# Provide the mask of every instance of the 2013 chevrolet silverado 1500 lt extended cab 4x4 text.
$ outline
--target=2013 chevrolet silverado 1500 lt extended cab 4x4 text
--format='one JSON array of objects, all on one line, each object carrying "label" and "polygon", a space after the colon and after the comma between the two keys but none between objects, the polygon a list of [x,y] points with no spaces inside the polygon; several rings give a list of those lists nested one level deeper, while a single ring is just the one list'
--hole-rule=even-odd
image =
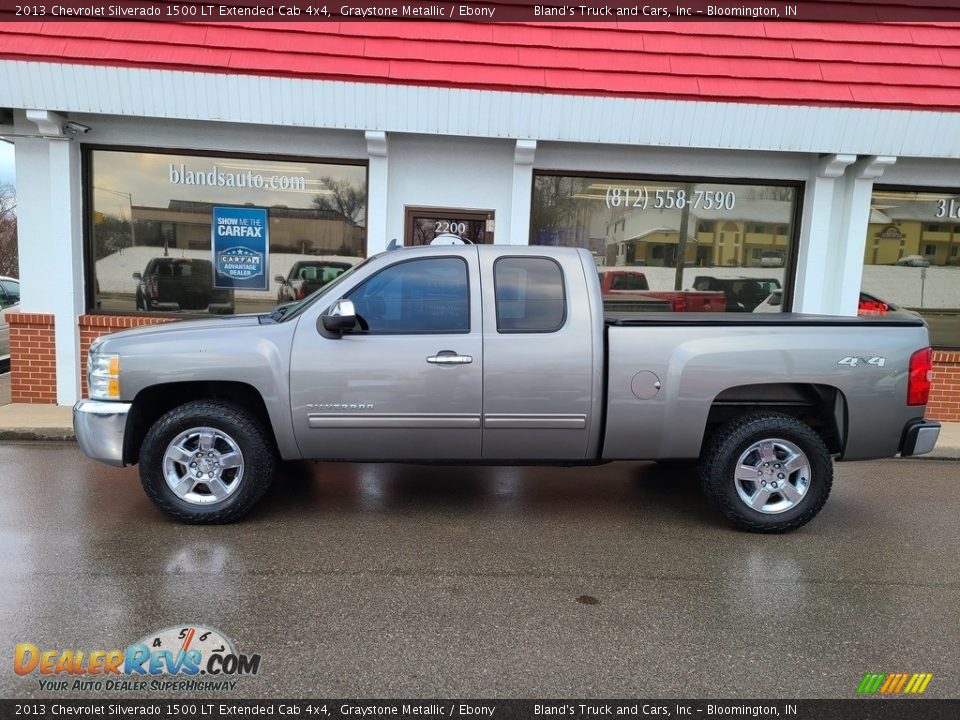
[{"label": "2013 chevrolet silverado 1500 lt extended cab 4x4 text", "polygon": [[375,255],[296,304],[278,308],[273,313],[171,323],[104,336],[90,347],[88,378],[90,399],[76,404],[73,418],[80,445],[88,456],[118,466],[139,463],[142,483],[151,500],[165,513],[186,522],[219,523],[238,519],[255,505],[270,484],[278,459],[572,465],[621,460],[696,460],[706,494],[727,518],[743,530],[781,532],[799,527],[815,516],[831,492],[833,456],[846,460],[922,454],[933,449],[940,425],[923,419],[932,374],[927,329],[917,317],[891,314],[875,318],[818,317],[789,314],[654,313],[629,319],[604,314],[597,272],[588,251],[565,248],[449,245],[406,249]]}]

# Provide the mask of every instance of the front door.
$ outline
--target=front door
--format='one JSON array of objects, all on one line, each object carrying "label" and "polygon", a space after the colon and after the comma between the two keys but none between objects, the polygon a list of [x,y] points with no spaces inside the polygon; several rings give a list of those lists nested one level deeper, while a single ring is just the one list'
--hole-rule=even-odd
[{"label": "front door", "polygon": [[494,211],[447,208],[417,208],[407,207],[406,212],[406,231],[405,246],[429,245],[433,239],[439,235],[448,234],[456,236],[471,244],[492,244],[494,232]]},{"label": "front door", "polygon": [[299,447],[305,457],[351,460],[451,460],[480,458],[483,362],[480,303],[471,303],[470,288],[480,286],[475,247],[451,247],[441,255],[404,260],[400,252],[397,259],[343,294],[353,302],[361,327],[338,338],[324,336],[309,322],[301,322],[294,339],[290,385],[293,420]]}]

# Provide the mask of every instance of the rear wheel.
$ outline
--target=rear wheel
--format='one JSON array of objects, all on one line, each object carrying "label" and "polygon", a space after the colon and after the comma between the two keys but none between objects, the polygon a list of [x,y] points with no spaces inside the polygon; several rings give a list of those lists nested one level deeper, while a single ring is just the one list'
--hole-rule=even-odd
[{"label": "rear wheel", "polygon": [[791,531],[809,522],[821,509],[829,496],[833,474],[832,458],[822,438],[807,425],[788,415],[770,412],[757,412],[742,416],[721,427],[711,439],[702,457],[700,468],[701,482],[705,492],[713,504],[738,528],[754,532],[779,533]]},{"label": "rear wheel", "polygon": [[260,420],[244,408],[224,401],[200,400],[182,405],[163,415],[151,428],[144,439],[139,458],[141,482],[149,498],[164,513],[183,522],[202,524],[222,524],[240,519],[260,500],[271,482],[276,462],[276,454],[272,441]]}]

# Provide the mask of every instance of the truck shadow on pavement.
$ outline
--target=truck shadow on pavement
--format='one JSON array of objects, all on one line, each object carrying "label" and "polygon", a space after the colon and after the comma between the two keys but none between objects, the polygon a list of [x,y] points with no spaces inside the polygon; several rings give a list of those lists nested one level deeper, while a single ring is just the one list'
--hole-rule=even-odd
[{"label": "truck shadow on pavement", "polygon": [[694,471],[689,467],[664,466],[652,463],[615,463],[594,467],[514,467],[303,462],[282,463],[265,501],[250,516],[265,520],[280,516],[343,511],[473,513],[493,512],[543,515],[577,513],[587,516],[621,517],[641,522],[725,525],[703,497]]}]

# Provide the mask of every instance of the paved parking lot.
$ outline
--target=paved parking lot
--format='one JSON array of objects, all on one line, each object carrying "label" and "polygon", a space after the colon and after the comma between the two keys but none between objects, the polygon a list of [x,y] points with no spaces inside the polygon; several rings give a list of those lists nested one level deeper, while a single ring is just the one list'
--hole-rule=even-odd
[{"label": "paved parking lot", "polygon": [[249,521],[229,527],[188,527],[167,521],[147,503],[133,469],[117,470],[87,461],[73,444],[0,444],[0,645],[6,658],[0,667],[0,697],[50,696],[11,670],[12,648],[22,641],[57,649],[114,649],[163,627],[204,622],[233,638],[240,652],[263,654],[261,674],[243,679],[235,696],[573,696],[850,697],[864,672],[933,672],[928,697],[960,696],[960,482],[960,464],[943,460],[888,461],[839,466],[834,493],[822,514],[809,527],[788,536],[755,536],[732,531],[703,503],[691,477],[675,477],[650,464],[620,463],[592,469],[488,468],[291,464]]}]

